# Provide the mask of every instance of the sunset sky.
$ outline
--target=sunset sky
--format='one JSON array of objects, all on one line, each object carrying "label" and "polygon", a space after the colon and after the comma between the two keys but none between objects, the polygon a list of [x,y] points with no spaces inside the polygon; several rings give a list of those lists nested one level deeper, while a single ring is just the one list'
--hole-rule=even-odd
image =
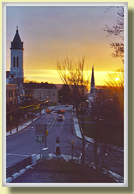
[{"label": "sunset sky", "polygon": [[108,7],[100,6],[7,6],[6,9],[6,70],[9,71],[10,69],[10,47],[16,32],[16,26],[18,26],[19,34],[21,39],[24,43],[24,77],[29,80],[35,80],[41,82],[49,82],[53,83],[58,84],[62,83],[57,71],[57,60],[63,60],[67,56],[71,58],[73,57],[76,61],[84,57],[85,55],[85,65],[87,70],[89,70],[89,77],[91,74],[91,69],[94,64],[95,76],[95,81],[96,85],[103,85],[103,80],[107,72],[115,70],[124,66],[120,58],[112,58],[111,54],[112,50],[110,47],[109,43],[117,41],[120,42],[121,38],[117,36],[111,36],[106,39],[107,33],[103,31],[106,23],[110,28],[117,23],[117,8],[115,7],[110,8],[106,13]]}]

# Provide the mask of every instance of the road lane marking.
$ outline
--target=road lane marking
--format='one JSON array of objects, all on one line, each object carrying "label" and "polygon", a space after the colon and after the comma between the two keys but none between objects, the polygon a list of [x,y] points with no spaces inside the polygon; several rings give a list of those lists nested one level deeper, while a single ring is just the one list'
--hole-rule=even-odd
[{"label": "road lane marking", "polygon": [[57,117],[56,116],[52,124],[49,129],[50,130],[54,124],[55,121]]}]

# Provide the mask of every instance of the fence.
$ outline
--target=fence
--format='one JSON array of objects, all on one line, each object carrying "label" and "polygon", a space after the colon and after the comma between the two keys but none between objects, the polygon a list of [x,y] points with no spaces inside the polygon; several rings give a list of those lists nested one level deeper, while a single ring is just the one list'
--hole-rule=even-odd
[{"label": "fence", "polygon": [[31,164],[31,156],[28,157],[21,161],[10,166],[6,168],[6,178],[11,177],[12,177],[13,174],[20,171],[20,170],[25,168],[27,166]]}]

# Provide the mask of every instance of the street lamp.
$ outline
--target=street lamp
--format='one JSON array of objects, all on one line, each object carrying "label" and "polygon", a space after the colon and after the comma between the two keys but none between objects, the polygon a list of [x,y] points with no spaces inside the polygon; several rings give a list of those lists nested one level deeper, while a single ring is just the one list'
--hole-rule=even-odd
[{"label": "street lamp", "polygon": [[72,149],[72,161],[73,159],[73,148],[74,140],[71,141]]},{"label": "street lamp", "polygon": [[18,95],[19,97],[18,92],[16,92],[15,95],[17,102],[17,116],[16,114],[17,118],[17,126],[16,130],[18,133]]},{"label": "street lamp", "polygon": [[10,134],[12,134],[12,116],[10,116]]},{"label": "street lamp", "polygon": [[47,105],[49,106],[49,96],[47,96],[47,102],[48,104]]}]

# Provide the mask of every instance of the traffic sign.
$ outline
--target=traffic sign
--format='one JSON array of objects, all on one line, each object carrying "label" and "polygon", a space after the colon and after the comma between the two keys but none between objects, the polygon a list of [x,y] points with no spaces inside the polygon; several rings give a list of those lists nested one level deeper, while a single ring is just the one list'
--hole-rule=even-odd
[{"label": "traffic sign", "polygon": [[38,125],[36,125],[35,131],[35,135],[38,136],[45,136],[46,135],[47,125],[47,124],[42,125],[40,124]]},{"label": "traffic sign", "polygon": [[36,136],[36,143],[44,143],[44,136]]}]

